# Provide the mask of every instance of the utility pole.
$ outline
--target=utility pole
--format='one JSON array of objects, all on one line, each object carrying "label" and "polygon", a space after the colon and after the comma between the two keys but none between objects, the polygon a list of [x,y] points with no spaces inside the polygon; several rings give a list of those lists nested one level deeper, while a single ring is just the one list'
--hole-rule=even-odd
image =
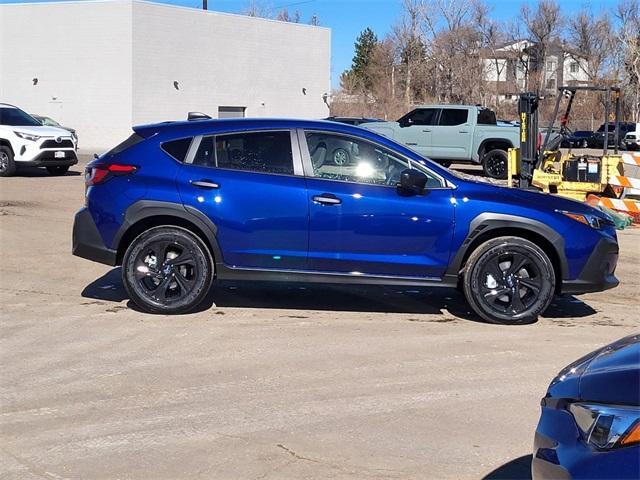
[{"label": "utility pole", "polygon": [[202,6],[203,10],[208,10],[208,0],[203,0]]}]

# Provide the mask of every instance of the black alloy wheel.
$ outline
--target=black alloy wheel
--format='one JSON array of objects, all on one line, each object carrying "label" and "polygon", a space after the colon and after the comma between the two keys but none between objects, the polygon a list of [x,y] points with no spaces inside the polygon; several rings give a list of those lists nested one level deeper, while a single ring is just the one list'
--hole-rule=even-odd
[{"label": "black alloy wheel", "polygon": [[503,150],[495,149],[484,154],[482,161],[483,171],[488,177],[496,179],[507,179],[507,160],[508,162],[507,153]]},{"label": "black alloy wheel", "polygon": [[197,307],[205,297],[210,287],[213,277],[212,267],[213,263],[207,248],[199,238],[187,230],[179,227],[155,227],[138,236],[127,249],[123,263],[123,279],[126,289],[134,303],[143,310],[154,313],[176,314],[185,313]]},{"label": "black alloy wheel", "polygon": [[552,299],[555,289],[555,275],[552,264],[545,252],[532,242],[518,237],[500,237],[488,241],[477,248],[468,259],[464,274],[464,292],[470,305],[476,313],[489,322],[507,324],[519,324],[533,322],[548,306]]}]

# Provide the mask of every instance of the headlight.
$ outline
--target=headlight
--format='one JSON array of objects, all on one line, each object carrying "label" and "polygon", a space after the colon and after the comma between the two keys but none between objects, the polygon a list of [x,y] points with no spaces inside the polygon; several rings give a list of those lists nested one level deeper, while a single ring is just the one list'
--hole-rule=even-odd
[{"label": "headlight", "polygon": [[613,221],[607,219],[603,219],[597,216],[589,214],[582,214],[559,210],[556,210],[556,212],[560,213],[574,220],[596,229],[600,229],[604,227],[602,226],[613,224]]},{"label": "headlight", "polygon": [[569,410],[573,416],[585,442],[600,449],[610,449],[640,444],[640,407],[615,406],[581,403],[574,403],[569,406]]},{"label": "headlight", "polygon": [[32,141],[36,141],[41,138],[41,136],[30,134],[24,132],[14,131],[13,133],[19,137],[26,140]]}]

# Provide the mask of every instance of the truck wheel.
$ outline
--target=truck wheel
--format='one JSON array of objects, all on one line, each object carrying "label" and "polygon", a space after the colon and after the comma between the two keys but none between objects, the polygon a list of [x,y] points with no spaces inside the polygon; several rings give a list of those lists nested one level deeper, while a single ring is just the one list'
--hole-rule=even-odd
[{"label": "truck wheel", "polygon": [[50,166],[45,168],[47,169],[47,170],[50,175],[58,176],[63,175],[69,170],[69,166]]},{"label": "truck wheel", "polygon": [[0,146],[0,177],[9,177],[14,174],[16,169],[12,151],[9,147],[5,146]]},{"label": "truck wheel", "polygon": [[473,310],[486,321],[499,324],[524,324],[534,322],[540,314],[544,312],[552,300],[555,289],[555,275],[553,265],[544,251],[531,241],[519,237],[505,236],[486,241],[473,251],[465,265],[463,281],[464,294]]},{"label": "truck wheel", "polygon": [[497,149],[493,149],[483,155],[481,163],[482,163],[483,170],[486,176],[496,179],[507,179],[507,163],[508,159],[507,154],[504,150]]},{"label": "truck wheel", "polygon": [[343,148],[336,148],[333,152],[331,157],[333,160],[334,164],[338,166],[342,166],[346,165],[350,163],[350,155],[348,151]]}]

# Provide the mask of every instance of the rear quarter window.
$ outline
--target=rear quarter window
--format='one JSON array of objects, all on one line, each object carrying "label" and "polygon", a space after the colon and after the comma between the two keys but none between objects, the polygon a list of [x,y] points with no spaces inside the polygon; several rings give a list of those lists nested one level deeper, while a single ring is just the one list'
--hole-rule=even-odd
[{"label": "rear quarter window", "polygon": [[122,142],[114,147],[105,154],[105,156],[109,157],[120,153],[126,150],[143,141],[144,141],[144,137],[141,136],[135,133],[132,134],[132,135]]},{"label": "rear quarter window", "polygon": [[168,154],[175,159],[180,162],[184,162],[186,158],[188,151],[192,141],[192,137],[181,139],[165,142],[161,144],[161,148]]}]

